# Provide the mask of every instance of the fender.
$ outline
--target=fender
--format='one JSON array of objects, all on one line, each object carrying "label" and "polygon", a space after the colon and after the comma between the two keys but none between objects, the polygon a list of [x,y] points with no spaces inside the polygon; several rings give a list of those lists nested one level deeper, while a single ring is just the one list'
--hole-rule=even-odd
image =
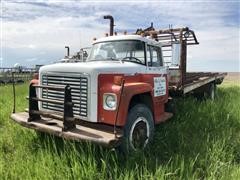
[{"label": "fender", "polygon": [[[164,105],[167,101],[168,93],[166,89],[166,95],[162,96],[154,97],[154,86],[153,77],[159,76],[159,74],[139,74],[132,76],[127,76],[116,74],[100,74],[98,77],[98,122],[113,125],[114,125],[116,120],[116,126],[124,126],[126,122],[129,107],[131,99],[135,95],[146,93],[150,93],[152,101],[153,113],[153,117],[156,124],[162,121],[161,117],[164,112]],[[117,95],[118,103],[120,98],[121,86],[114,83],[114,76],[122,76],[125,80],[124,88],[121,99],[121,103],[117,109],[113,111],[103,109],[103,93],[113,93]],[[117,115],[117,110],[118,112],[118,118]]]},{"label": "fender", "polygon": [[[115,123],[119,126],[124,126],[126,122],[128,111],[130,103],[131,100],[133,96],[140,94],[146,93],[150,93],[152,97],[152,94],[153,88],[150,84],[142,82],[138,82],[136,83],[125,83],[123,91],[121,103],[120,103],[118,108],[119,112],[118,114],[117,123]],[[119,97],[120,99],[120,96]]]},{"label": "fender", "polygon": [[[143,93],[150,92],[152,91],[152,87],[150,83],[141,82],[142,80],[142,75],[138,74],[133,76],[125,76],[122,74],[100,74],[98,77],[98,122],[113,125],[117,122],[117,126],[123,126],[125,123],[125,121],[128,110],[129,103],[131,99],[134,95]],[[103,107],[103,94],[106,93],[113,93],[117,95],[117,101],[119,102],[120,98],[121,86],[114,83],[114,76],[120,76],[124,77],[125,81],[124,87],[121,99],[121,103],[117,109],[113,111],[109,110],[104,110]],[[118,112],[118,118],[116,122],[117,110]]]},{"label": "fender", "polygon": [[125,84],[122,96],[121,104],[119,106],[119,111],[118,115],[117,124],[119,126],[124,126],[126,122],[127,117],[130,104],[131,100],[132,100],[133,96],[146,93],[149,93],[151,97],[152,107],[153,118],[155,123],[156,124],[157,124],[164,121],[163,114],[165,110],[164,109],[164,105],[167,101],[168,94],[164,95],[166,96],[154,97],[154,88],[152,84],[151,83],[139,82],[137,83],[127,83]]}]

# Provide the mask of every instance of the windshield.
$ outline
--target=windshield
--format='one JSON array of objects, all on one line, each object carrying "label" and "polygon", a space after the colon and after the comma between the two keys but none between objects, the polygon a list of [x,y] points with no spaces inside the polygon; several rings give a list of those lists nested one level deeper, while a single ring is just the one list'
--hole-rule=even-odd
[{"label": "windshield", "polygon": [[89,58],[88,56],[88,61],[104,61],[115,60],[128,61],[141,64],[145,64],[145,63],[144,42],[135,40],[123,40],[119,41],[116,41],[102,42],[94,44],[91,51]]}]

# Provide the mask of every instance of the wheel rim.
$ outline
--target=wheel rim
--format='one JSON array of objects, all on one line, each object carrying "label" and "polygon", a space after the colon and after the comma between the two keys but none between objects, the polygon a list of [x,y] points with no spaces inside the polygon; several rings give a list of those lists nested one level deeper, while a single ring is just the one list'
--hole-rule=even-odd
[{"label": "wheel rim", "polygon": [[138,117],[136,121],[133,124],[130,130],[130,134],[129,139],[130,145],[133,150],[144,149],[146,146],[148,142],[149,138],[149,125],[147,119],[143,117]]}]

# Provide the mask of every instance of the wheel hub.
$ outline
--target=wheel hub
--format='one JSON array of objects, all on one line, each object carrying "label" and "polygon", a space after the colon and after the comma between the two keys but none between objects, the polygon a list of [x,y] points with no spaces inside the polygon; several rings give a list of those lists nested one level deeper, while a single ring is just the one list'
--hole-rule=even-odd
[{"label": "wheel hub", "polygon": [[135,122],[133,126],[132,127],[130,135],[130,145],[131,145],[133,149],[137,150],[138,149],[144,149],[148,141],[149,135],[149,126],[146,119],[142,117],[139,117]]}]

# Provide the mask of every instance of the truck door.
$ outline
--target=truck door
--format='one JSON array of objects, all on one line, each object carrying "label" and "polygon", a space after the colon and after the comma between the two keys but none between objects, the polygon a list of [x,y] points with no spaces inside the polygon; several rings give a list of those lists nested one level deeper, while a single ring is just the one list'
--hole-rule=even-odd
[{"label": "truck door", "polygon": [[159,102],[159,101],[163,102],[166,98],[168,90],[167,89],[167,70],[165,66],[163,66],[163,60],[161,50],[161,48],[156,46],[147,45],[147,68],[147,73],[152,75],[152,81],[154,89],[153,92],[154,99]]}]

